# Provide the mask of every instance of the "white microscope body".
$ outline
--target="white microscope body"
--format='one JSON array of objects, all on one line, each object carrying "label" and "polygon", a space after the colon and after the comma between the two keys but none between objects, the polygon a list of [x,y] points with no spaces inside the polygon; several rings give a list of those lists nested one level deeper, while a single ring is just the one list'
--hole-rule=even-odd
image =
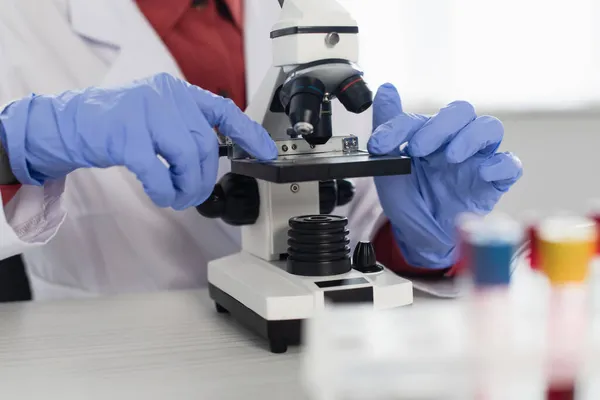
[{"label": "white microscope body", "polygon": [[[273,352],[285,352],[288,345],[299,344],[302,320],[312,317],[330,303],[371,303],[376,309],[387,309],[411,304],[413,299],[411,283],[383,267],[361,272],[350,265],[341,273],[334,268],[318,274],[290,271],[290,219],[300,216],[318,216],[320,212],[319,181],[323,179],[395,174],[389,163],[399,161],[385,158],[378,160],[358,149],[356,136],[330,137],[326,127],[320,129],[319,112],[322,117],[327,111],[325,104],[336,97],[352,112],[359,113],[371,106],[372,95],[362,80],[362,73],[355,64],[358,60],[358,29],[355,19],[335,0],[287,0],[283,3],[280,19],[272,29],[273,65],[246,111],[247,115],[262,124],[276,142],[279,149],[279,158],[271,163],[264,163],[231,154],[232,171],[256,178],[259,196],[259,212],[255,223],[242,227],[242,249],[240,253],[212,261],[207,265],[210,293],[220,312],[227,312],[249,328],[267,339]],[[403,159],[401,173],[410,173],[410,159]],[[337,223],[337,218],[324,216],[324,222]],[[350,254],[347,248],[345,260],[350,263]]]}]

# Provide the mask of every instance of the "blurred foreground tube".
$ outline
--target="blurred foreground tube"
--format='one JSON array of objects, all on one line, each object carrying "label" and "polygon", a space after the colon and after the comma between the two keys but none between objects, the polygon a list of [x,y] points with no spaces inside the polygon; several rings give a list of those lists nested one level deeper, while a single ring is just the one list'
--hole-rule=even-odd
[{"label": "blurred foreground tube", "polygon": [[546,400],[573,400],[577,398],[577,383],[581,373],[590,313],[588,306],[588,288],[587,282],[591,264],[596,252],[597,233],[595,220],[577,217],[555,217],[544,219],[537,228],[539,259],[540,268],[547,278],[551,288],[548,301],[547,380],[548,388],[546,394]]}]

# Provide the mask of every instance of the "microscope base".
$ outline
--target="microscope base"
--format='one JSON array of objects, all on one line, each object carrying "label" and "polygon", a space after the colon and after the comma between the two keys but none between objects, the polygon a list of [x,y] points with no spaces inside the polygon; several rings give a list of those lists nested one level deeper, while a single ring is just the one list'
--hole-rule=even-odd
[{"label": "microscope base", "polygon": [[227,257],[212,261],[208,265],[209,292],[219,312],[229,314],[242,325],[267,340],[273,353],[284,353],[289,345],[297,345],[301,343],[302,329],[302,321],[312,317],[330,303],[336,304],[351,303],[371,303],[375,309],[389,309],[411,304],[413,300],[412,283],[385,269],[379,273],[364,274],[355,270],[345,274],[325,277],[308,277],[292,275],[285,271],[286,261],[267,262],[244,251]]}]

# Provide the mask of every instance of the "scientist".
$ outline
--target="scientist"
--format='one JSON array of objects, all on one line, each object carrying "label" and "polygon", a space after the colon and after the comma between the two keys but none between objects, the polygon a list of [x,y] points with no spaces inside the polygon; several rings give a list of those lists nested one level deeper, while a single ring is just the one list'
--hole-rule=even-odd
[{"label": "scientist", "polygon": [[[22,252],[36,300],[111,293],[192,288],[205,285],[207,261],[238,251],[240,244],[240,231],[219,221],[202,218],[193,207],[207,199],[217,179],[228,171],[227,160],[218,160],[215,127],[261,160],[276,157],[276,148],[265,131],[241,112],[269,66],[268,28],[277,16],[277,2],[266,4],[264,0],[247,0],[242,14],[240,1],[210,0],[197,3],[194,9],[188,0],[170,1],[168,7],[158,0],[52,1],[18,0],[3,2],[0,12],[0,105],[0,169],[2,204],[0,215],[0,260]],[[521,177],[522,165],[512,154],[497,152],[503,136],[503,125],[493,117],[476,115],[474,108],[463,100],[449,104],[432,117],[404,113],[397,90],[389,84],[379,88],[372,109],[372,131],[367,148],[376,155],[402,151],[414,158],[412,175],[357,180],[357,194],[345,211],[351,223],[351,232],[372,235],[379,258],[397,271],[442,274],[450,271],[456,257],[453,219],[463,211],[489,213],[502,195]],[[155,155],[169,162],[169,169]]]}]

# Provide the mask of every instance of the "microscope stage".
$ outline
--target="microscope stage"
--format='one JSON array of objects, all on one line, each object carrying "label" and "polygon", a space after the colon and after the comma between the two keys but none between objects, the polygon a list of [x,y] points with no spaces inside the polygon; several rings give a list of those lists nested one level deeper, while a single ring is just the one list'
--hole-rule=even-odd
[{"label": "microscope stage", "polygon": [[411,304],[413,300],[412,283],[386,269],[376,273],[364,273],[354,270],[342,275],[313,277],[299,276],[288,273],[285,268],[285,261],[267,262],[246,252],[242,252],[230,256],[209,262],[208,269],[208,277],[210,294],[220,312],[226,312],[246,327],[269,341],[273,353],[285,352],[288,345],[297,345],[301,342],[302,321],[312,317],[329,304],[342,303],[363,303],[372,304],[375,309],[390,309]]},{"label": "microscope stage", "polygon": [[374,156],[362,150],[351,154],[337,153],[305,154],[299,155],[281,156],[272,161],[261,161],[254,159],[237,159],[231,161],[231,172],[274,183],[288,183],[364,177],[411,174],[411,159],[403,156]]}]

